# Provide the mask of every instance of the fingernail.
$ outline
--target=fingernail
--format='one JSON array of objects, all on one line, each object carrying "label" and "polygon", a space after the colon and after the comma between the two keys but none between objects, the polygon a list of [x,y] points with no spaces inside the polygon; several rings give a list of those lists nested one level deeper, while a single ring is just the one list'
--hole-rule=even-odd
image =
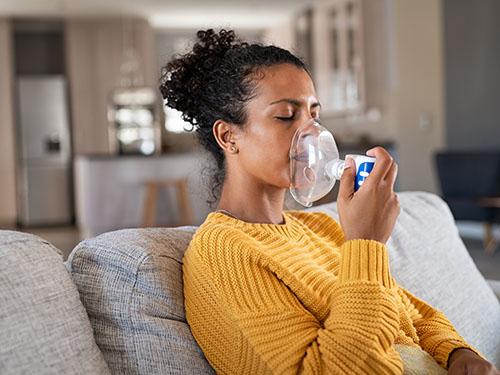
[{"label": "fingernail", "polygon": [[348,158],[345,163],[345,167],[344,168],[346,169],[352,167],[354,162],[353,161],[351,158]]}]

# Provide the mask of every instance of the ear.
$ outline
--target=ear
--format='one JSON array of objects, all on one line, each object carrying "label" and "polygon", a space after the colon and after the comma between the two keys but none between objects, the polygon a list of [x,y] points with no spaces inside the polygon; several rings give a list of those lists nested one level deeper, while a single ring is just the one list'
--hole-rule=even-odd
[{"label": "ear", "polygon": [[236,154],[238,151],[238,146],[236,140],[236,126],[225,121],[221,120],[217,120],[213,126],[213,134],[217,142],[222,149],[226,152],[232,154]]}]

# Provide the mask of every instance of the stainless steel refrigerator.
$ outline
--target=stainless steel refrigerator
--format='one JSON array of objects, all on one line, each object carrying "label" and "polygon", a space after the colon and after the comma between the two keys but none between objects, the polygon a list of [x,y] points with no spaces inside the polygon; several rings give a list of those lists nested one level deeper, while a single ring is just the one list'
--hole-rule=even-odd
[{"label": "stainless steel refrigerator", "polygon": [[71,149],[66,78],[61,75],[52,75],[48,76],[18,76],[17,82],[18,116],[19,163],[18,170],[18,197],[19,209],[18,216],[20,224],[24,226],[34,226],[70,224],[74,218],[72,191]]}]

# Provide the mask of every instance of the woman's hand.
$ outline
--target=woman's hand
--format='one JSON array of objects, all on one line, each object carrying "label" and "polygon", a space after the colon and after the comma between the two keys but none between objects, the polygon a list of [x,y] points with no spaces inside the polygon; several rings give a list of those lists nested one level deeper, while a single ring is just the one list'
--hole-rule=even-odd
[{"label": "woman's hand", "polygon": [[465,349],[459,349],[453,352],[450,358],[448,372],[449,375],[500,375],[500,372],[490,363],[482,358],[472,351],[464,348]]},{"label": "woman's hand", "polygon": [[378,146],[367,151],[367,155],[376,157],[375,166],[356,193],[354,191],[355,167],[352,159],[346,160],[346,168],[342,174],[337,201],[340,223],[344,231],[346,241],[353,239],[370,239],[385,243],[390,236],[400,211],[398,198],[393,189],[394,184],[397,174],[397,165],[389,153],[383,148]]}]

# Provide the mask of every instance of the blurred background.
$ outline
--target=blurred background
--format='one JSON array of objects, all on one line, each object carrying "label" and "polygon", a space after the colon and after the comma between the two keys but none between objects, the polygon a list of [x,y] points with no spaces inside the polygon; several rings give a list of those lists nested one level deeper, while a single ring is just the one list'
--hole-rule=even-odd
[{"label": "blurred background", "polygon": [[[397,191],[423,190],[441,195],[451,207],[461,234],[482,273],[489,279],[500,279],[500,255],[495,250],[500,237],[500,62],[500,2],[493,0],[273,0],[203,0],[0,0],[0,226],[37,233],[68,253],[79,240],[121,227],[199,225],[210,211],[210,159],[197,145],[192,133],[186,131],[179,113],[164,108],[157,86],[162,67],[173,55],[189,51],[199,28],[232,28],[246,41],[274,44],[292,50],[309,65],[322,106],[322,122],[334,134],[341,154],[362,153],[376,145],[383,145],[399,163]],[[336,189],[316,204],[335,201]],[[285,208],[299,208],[288,196]]]}]

